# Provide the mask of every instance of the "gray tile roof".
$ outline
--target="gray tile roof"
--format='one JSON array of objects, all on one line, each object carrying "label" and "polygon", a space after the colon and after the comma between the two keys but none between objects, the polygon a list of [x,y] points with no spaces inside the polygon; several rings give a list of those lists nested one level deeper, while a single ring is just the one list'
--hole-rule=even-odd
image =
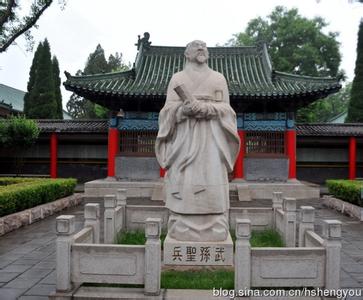
[{"label": "gray tile roof", "polygon": [[108,128],[108,120],[36,120],[38,125],[42,132],[63,132],[76,133],[103,132],[107,132]]},{"label": "gray tile roof", "polygon": [[[42,132],[61,132],[68,133],[66,132],[79,133],[89,133],[93,132],[106,133],[108,129],[108,120],[37,120],[39,126]],[[320,124],[297,124],[297,135],[300,136],[363,136],[363,124],[331,124],[324,123]]]}]

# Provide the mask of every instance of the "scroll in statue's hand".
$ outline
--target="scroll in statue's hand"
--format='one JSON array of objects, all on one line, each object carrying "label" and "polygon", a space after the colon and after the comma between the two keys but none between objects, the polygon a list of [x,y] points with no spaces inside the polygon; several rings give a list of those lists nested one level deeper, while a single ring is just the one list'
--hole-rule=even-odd
[{"label": "scroll in statue's hand", "polygon": [[195,98],[188,90],[183,83],[180,85],[174,88],[174,90],[183,102],[183,105],[182,110],[185,115],[189,116],[193,116],[199,113],[200,111],[200,107],[199,103]]}]

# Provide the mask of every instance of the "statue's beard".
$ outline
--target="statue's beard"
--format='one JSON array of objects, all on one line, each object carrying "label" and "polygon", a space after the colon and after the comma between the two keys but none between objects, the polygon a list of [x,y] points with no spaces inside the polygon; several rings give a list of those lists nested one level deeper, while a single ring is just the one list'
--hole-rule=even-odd
[{"label": "statue's beard", "polygon": [[201,64],[206,62],[208,58],[204,54],[200,54],[196,56],[196,60],[198,63],[202,63]]}]

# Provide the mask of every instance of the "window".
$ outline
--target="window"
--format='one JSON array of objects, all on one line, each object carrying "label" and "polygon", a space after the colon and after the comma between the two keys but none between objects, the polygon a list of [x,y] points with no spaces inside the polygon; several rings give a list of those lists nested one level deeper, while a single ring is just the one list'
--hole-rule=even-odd
[{"label": "window", "polygon": [[155,156],[155,142],[157,134],[157,131],[129,131],[123,130],[125,131],[120,131],[120,154],[126,156]]},{"label": "window", "polygon": [[246,149],[246,156],[285,156],[285,133],[282,131],[247,131],[246,134],[245,145]]}]

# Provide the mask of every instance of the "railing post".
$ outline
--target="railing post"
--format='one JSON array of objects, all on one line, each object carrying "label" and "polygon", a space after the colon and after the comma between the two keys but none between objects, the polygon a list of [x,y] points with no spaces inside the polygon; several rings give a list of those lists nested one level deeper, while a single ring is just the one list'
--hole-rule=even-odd
[{"label": "railing post", "polygon": [[285,241],[286,247],[295,247],[296,245],[296,200],[295,198],[285,197],[283,203],[283,209],[285,214],[284,217],[284,227]]},{"label": "railing post", "polygon": [[311,206],[301,206],[301,221],[299,225],[299,229],[298,234],[299,234],[298,239],[298,246],[300,247],[304,247],[305,245],[305,233],[308,231],[314,231],[315,211],[315,209]]},{"label": "railing post", "polygon": [[84,225],[84,227],[90,226],[93,230],[93,243],[98,244],[100,243],[100,208],[98,203],[88,203],[85,205],[84,216],[85,220]]},{"label": "railing post", "polygon": [[104,214],[104,243],[107,244],[113,244],[116,233],[115,230],[115,217],[116,199],[115,195],[105,195],[104,198],[104,209],[105,207]]},{"label": "railing post", "polygon": [[235,269],[235,285],[234,283],[235,290],[249,289],[251,286],[251,248],[250,244],[251,228],[251,221],[248,219],[236,219],[236,233],[235,256],[235,263],[234,261]]},{"label": "railing post", "polygon": [[324,245],[326,249],[326,267],[325,272],[326,276],[325,283],[325,289],[332,290],[336,290],[340,288],[340,274],[341,236],[341,231],[342,223],[337,220],[323,220],[323,231]]},{"label": "railing post", "polygon": [[122,213],[118,214],[116,222],[119,226],[116,227],[118,228],[125,229],[126,227],[126,207],[127,193],[127,189],[117,189],[116,200],[116,206],[120,208]]},{"label": "railing post", "polygon": [[56,247],[56,290],[60,292],[66,292],[72,290],[71,275],[71,247],[73,240],[73,235],[75,232],[75,217],[72,215],[62,215],[56,218],[56,230],[57,234]]},{"label": "railing post", "polygon": [[277,209],[282,209],[282,205],[283,201],[282,196],[282,192],[273,192],[272,201],[273,216],[272,225],[273,228],[276,229],[276,213]]},{"label": "railing post", "polygon": [[160,295],[161,268],[161,244],[160,240],[161,228],[161,218],[146,218],[146,224],[145,235],[147,240],[145,246],[145,292],[144,290],[145,295]]},{"label": "railing post", "polygon": [[117,206],[126,206],[127,193],[127,189],[117,189],[116,199],[117,201]]}]

